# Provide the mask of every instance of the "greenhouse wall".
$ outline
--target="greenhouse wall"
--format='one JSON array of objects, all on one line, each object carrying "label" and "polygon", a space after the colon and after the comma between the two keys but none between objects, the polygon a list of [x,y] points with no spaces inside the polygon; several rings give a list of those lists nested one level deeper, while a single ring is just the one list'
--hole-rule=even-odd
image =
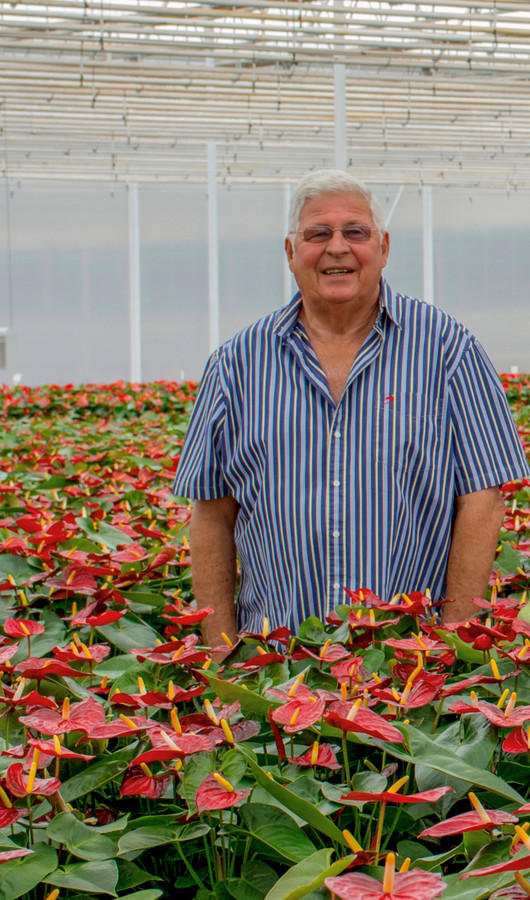
[{"label": "greenhouse wall", "polygon": [[[129,378],[128,191],[125,184],[12,181],[0,195],[0,329],[7,329],[7,360],[0,381],[22,380],[26,384],[104,382]],[[439,188],[433,188],[434,263],[434,302],[464,322],[483,343],[498,371],[530,370],[528,343],[530,317],[527,293],[529,210],[529,192]],[[208,355],[208,266],[206,186],[185,184],[141,184],[139,191],[142,334],[142,380],[199,378]],[[222,341],[251,321],[285,303],[284,269],[285,191],[282,185],[218,186],[220,337]],[[415,296],[422,296],[422,196],[417,186],[403,189],[390,222],[391,252],[386,274],[393,287]],[[400,185],[376,186],[375,191],[387,214],[393,206]]]}]

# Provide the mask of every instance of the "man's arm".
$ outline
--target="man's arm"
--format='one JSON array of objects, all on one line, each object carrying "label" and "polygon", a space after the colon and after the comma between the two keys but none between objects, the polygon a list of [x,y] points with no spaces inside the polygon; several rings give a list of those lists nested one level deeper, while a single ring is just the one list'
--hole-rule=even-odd
[{"label": "man's arm", "polygon": [[456,514],[453,527],[446,579],[446,597],[456,601],[444,607],[442,619],[445,623],[465,620],[477,614],[477,609],[472,602],[472,597],[484,597],[488,584],[500,531],[505,512],[505,507],[498,486],[459,496],[456,502]]},{"label": "man's arm", "polygon": [[209,605],[215,609],[215,613],[204,620],[203,632],[205,641],[211,648],[226,643],[221,636],[222,631],[232,640],[236,640],[237,630],[235,608],[236,552],[234,537],[235,524],[239,508],[236,500],[232,497],[224,497],[220,499],[195,501],[190,523],[190,542],[194,593],[199,609]]}]

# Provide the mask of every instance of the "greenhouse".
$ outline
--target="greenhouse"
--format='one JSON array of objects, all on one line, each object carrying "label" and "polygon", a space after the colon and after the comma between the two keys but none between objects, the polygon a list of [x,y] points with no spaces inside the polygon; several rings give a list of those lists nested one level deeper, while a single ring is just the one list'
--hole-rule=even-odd
[{"label": "greenhouse", "polygon": [[530,896],[530,308],[526,294],[530,216],[530,5],[504,0],[417,2],[379,0],[0,0],[0,900],[436,900],[524,900]]}]

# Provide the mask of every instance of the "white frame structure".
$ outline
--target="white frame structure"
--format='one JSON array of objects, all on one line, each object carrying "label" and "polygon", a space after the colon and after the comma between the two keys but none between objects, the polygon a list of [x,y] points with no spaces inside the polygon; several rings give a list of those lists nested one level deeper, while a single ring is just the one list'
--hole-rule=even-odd
[{"label": "white frame structure", "polygon": [[208,181],[208,141],[216,141],[218,179],[227,182],[291,182],[310,168],[344,162],[369,182],[517,188],[530,186],[529,144],[530,118],[530,4],[499,0],[449,0],[427,3],[387,0],[197,0],[0,0],[0,173],[9,178],[78,178],[128,182]]}]

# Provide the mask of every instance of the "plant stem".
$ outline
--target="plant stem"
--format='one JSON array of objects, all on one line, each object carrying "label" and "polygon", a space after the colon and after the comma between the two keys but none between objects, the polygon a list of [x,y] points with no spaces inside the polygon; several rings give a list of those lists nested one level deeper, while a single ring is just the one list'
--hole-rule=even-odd
[{"label": "plant stem", "polygon": [[378,820],[375,843],[375,853],[374,864],[378,866],[380,852],[381,842],[384,820],[386,809],[387,803],[384,801],[382,801]]},{"label": "plant stem", "polygon": [[347,785],[350,790],[351,788],[351,782],[349,762],[348,754],[347,737],[346,732],[343,732],[342,741],[343,762],[344,766],[345,780]]},{"label": "plant stem", "polygon": [[187,870],[192,878],[198,886],[204,889],[205,887],[204,883],[199,877],[187,859],[180,845],[180,841],[176,841],[175,844],[178,853]]}]

